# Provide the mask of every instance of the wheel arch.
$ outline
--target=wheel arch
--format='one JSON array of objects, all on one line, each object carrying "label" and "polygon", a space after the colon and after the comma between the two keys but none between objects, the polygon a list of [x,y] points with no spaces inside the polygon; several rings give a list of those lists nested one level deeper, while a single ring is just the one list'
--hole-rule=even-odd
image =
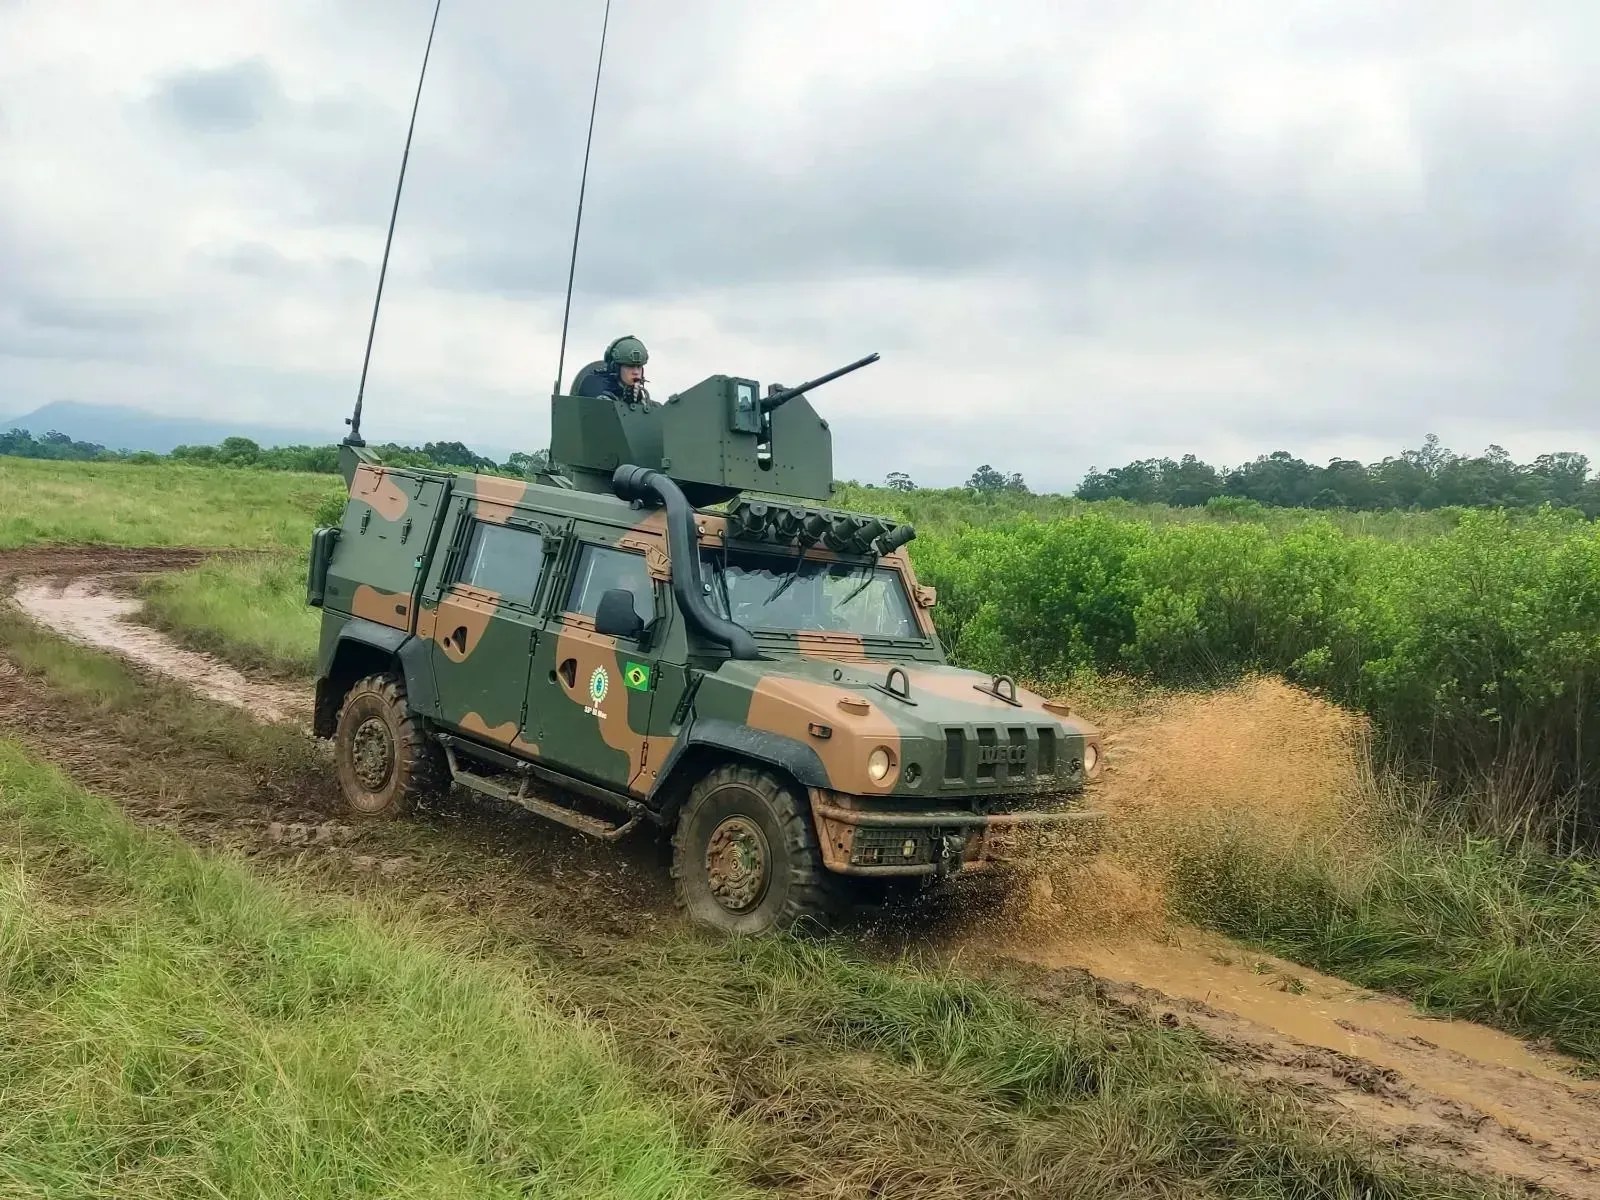
[{"label": "wheel arch", "polygon": [[425,653],[427,644],[406,632],[354,617],[341,630],[326,669],[316,680],[312,732],[319,737],[331,737],[334,732],[340,707],[351,686],[366,676],[396,669],[403,678],[411,711],[432,717],[434,709],[433,681]]},{"label": "wheel arch", "polygon": [[827,772],[815,750],[794,739],[723,720],[696,720],[685,734],[678,739],[663,766],[651,802],[665,826],[672,826],[695,783],[720,764],[740,762],[772,770],[794,789],[803,803],[807,803],[808,787],[829,787]]}]

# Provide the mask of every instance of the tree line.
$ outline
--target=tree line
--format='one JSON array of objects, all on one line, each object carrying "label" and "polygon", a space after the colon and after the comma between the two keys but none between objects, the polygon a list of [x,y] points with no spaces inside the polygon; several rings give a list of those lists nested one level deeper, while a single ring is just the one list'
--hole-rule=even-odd
[{"label": "tree line", "polygon": [[[227,437],[215,445],[179,445],[166,455],[148,451],[113,450],[95,443],[76,440],[53,429],[39,438],[19,428],[0,434],[0,456],[69,461],[117,461],[143,463],[162,462],[330,474],[338,473],[338,444],[262,447],[249,437]],[[547,451],[513,452],[503,464],[478,454],[459,441],[423,443],[422,447],[388,443],[370,447],[385,462],[395,465],[531,476],[549,465]]]},{"label": "tree line", "polygon": [[[1084,501],[1119,499],[1136,503],[1196,508],[1227,498],[1273,507],[1369,511],[1463,507],[1536,508],[1545,504],[1580,510],[1588,517],[1600,517],[1600,477],[1591,477],[1590,459],[1576,451],[1545,454],[1521,465],[1496,444],[1479,456],[1457,455],[1429,434],[1422,446],[1372,464],[1338,458],[1321,467],[1280,450],[1237,467],[1219,469],[1187,453],[1181,459],[1149,458],[1101,471],[1092,467],[1072,495]],[[0,434],[0,456],[73,461],[165,462],[337,474],[337,444],[264,447],[246,437],[229,437],[214,445],[182,445],[165,454],[111,449],[52,430],[39,437],[17,428]],[[384,461],[399,465],[531,476],[548,467],[548,451],[516,452],[500,463],[457,441],[429,442],[416,446],[387,443],[371,447]],[[964,490],[979,495],[1032,494],[1022,476],[983,463],[965,482]],[[920,490],[907,473],[890,471],[883,486],[896,491]]]},{"label": "tree line", "polygon": [[1422,446],[1372,464],[1337,458],[1320,467],[1280,450],[1238,467],[1218,469],[1188,453],[1179,460],[1149,458],[1101,472],[1092,468],[1074,494],[1084,500],[1118,499],[1185,507],[1205,505],[1218,497],[1232,497],[1274,507],[1374,510],[1461,507],[1531,508],[1546,504],[1582,510],[1588,517],[1600,516],[1600,478],[1590,477],[1590,462],[1584,454],[1565,452],[1540,455],[1528,464],[1517,464],[1503,448],[1493,444],[1480,456],[1459,455],[1440,445],[1438,438],[1429,434]]}]

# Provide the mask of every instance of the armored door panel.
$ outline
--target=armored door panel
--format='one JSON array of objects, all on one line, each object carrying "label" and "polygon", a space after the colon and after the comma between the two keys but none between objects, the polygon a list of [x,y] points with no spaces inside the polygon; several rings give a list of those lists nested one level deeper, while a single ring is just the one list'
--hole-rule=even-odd
[{"label": "armored door panel", "polygon": [[537,745],[526,734],[524,718],[529,665],[540,635],[537,608],[546,560],[546,537],[534,528],[473,519],[463,535],[448,579],[433,610],[425,612],[417,632],[430,640],[440,721],[467,733],[526,754],[537,754]]},{"label": "armored door panel", "polygon": [[[545,759],[585,778],[637,794],[648,794],[665,752],[658,738],[653,738],[652,709],[656,694],[661,625],[668,615],[664,600],[665,558],[648,565],[643,550],[583,543],[575,554],[559,611],[542,637],[529,681],[529,730],[536,729]],[[616,588],[632,594],[635,612],[651,630],[649,640],[599,633],[594,622],[601,595]]]},{"label": "armored door panel", "polygon": [[441,481],[402,471],[391,471],[364,463],[355,472],[340,534],[327,576],[324,606],[403,630],[412,628],[427,543],[443,491]]}]

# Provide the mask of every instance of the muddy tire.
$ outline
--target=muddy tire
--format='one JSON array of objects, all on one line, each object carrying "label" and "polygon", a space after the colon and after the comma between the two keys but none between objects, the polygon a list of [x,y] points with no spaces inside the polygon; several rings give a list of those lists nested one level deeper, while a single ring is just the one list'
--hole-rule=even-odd
[{"label": "muddy tire", "polygon": [[338,716],[333,742],[337,776],[348,806],[358,814],[373,817],[396,817],[412,811],[418,805],[439,798],[447,789],[448,771],[439,746],[426,734],[419,719],[410,711],[403,681],[393,673],[368,676],[356,682],[345,695]]},{"label": "muddy tire", "polygon": [[747,765],[727,765],[714,770],[694,786],[682,809],[672,840],[672,870],[678,906],[693,923],[728,934],[753,936],[782,931],[822,931],[829,927],[845,905],[845,881],[824,869],[808,806],[790,785],[766,770]]}]

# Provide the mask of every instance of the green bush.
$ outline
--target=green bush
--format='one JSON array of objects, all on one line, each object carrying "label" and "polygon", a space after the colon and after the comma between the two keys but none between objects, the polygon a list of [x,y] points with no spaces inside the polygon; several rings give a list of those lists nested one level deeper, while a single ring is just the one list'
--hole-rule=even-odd
[{"label": "green bush", "polygon": [[313,515],[312,522],[313,528],[321,526],[337,527],[341,524],[348,497],[344,491],[329,495],[321,502]]},{"label": "green bush", "polygon": [[910,544],[922,580],[939,588],[938,627],[954,659],[967,665],[1044,680],[1065,678],[1082,669],[1129,671],[1166,684],[1214,684],[1245,670],[1275,671],[1373,715],[1387,750],[1457,787],[1517,787],[1520,807],[1536,802],[1549,824],[1576,804],[1592,832],[1600,819],[1600,527],[1551,508],[1529,515],[1463,510],[1431,537],[1410,542],[1344,531],[1332,520],[1312,519],[1284,528],[1242,519],[1160,524],[1119,520],[1097,509],[1087,514],[1043,521],[1024,517],[943,529]]}]

